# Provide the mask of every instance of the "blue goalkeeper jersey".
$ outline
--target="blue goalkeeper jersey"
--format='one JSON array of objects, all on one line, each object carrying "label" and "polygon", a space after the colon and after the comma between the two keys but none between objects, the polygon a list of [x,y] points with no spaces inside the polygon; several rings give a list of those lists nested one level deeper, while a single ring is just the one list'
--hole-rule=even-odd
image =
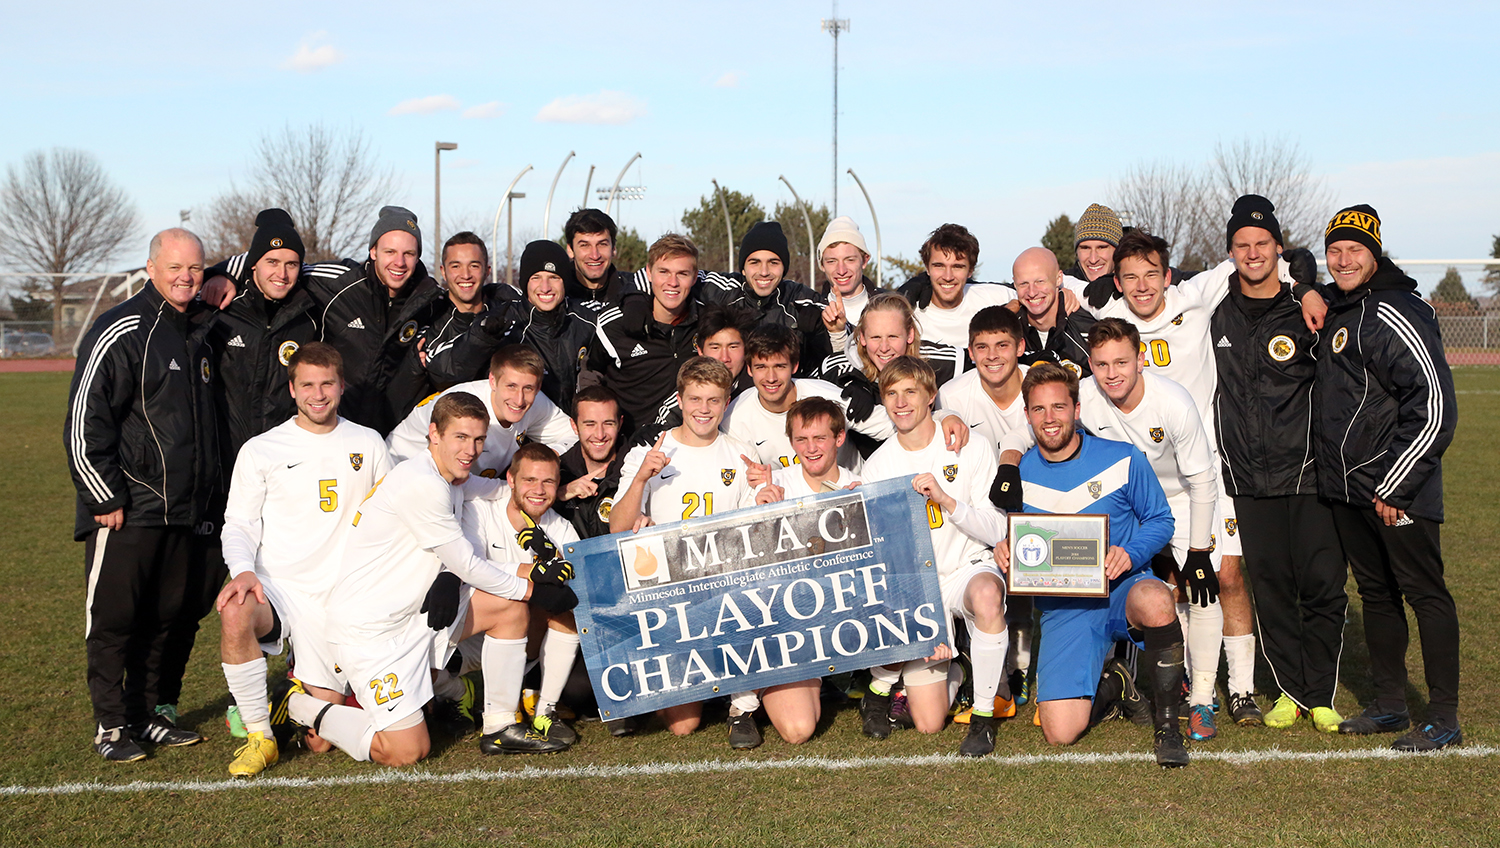
[{"label": "blue goalkeeper jersey", "polygon": [[1023,499],[1025,512],[1065,514],[1102,513],[1109,515],[1109,545],[1122,547],[1130,557],[1131,571],[1115,579],[1115,584],[1137,571],[1148,570],[1152,557],[1171,542],[1175,524],[1165,494],[1145,455],[1132,444],[1096,437],[1080,430],[1081,448],[1073,458],[1057,463],[1042,458],[1039,448],[1033,446],[1021,459],[1019,469],[1023,484]]}]

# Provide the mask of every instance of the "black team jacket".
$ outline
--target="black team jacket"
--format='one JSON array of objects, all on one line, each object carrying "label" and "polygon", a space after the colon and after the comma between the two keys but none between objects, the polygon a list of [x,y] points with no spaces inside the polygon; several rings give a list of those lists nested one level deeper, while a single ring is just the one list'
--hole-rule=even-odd
[{"label": "black team jacket", "polygon": [[[454,307],[450,298],[447,312],[437,318],[422,336],[422,345],[427,357],[426,370],[437,391],[445,390],[453,385],[487,377],[490,358],[501,347],[516,341],[514,320],[509,317],[512,306],[518,301],[519,296],[514,287],[503,283],[484,285],[483,294],[484,309],[477,313],[463,312]],[[495,319],[485,324],[486,317]]]},{"label": "black team jacket", "polygon": [[[602,476],[592,478],[597,486],[595,494],[587,497],[556,501],[553,508],[557,513],[571,522],[581,537],[585,539],[610,534],[609,517],[618,489],[624,451],[619,451],[616,459],[611,462]],[[576,480],[587,476],[587,465],[582,453],[581,441],[560,456],[560,468],[559,493]]]},{"label": "black team jacket", "polygon": [[1018,361],[1029,366],[1041,362],[1051,362],[1068,367],[1082,378],[1091,375],[1086,335],[1096,320],[1087,310],[1081,308],[1070,314],[1065,312],[1062,295],[1060,291],[1054,304],[1055,325],[1044,342],[1040,330],[1033,326],[1023,313],[1021,322],[1024,330],[1025,352]]},{"label": "black team jacket", "polygon": [[1457,411],[1453,382],[1433,309],[1416,295],[1416,283],[1384,256],[1370,280],[1352,293],[1325,288],[1330,307],[1322,335],[1328,340],[1328,351],[1319,357],[1315,398],[1319,486],[1322,496],[1362,508],[1373,508],[1372,497],[1418,517],[1440,522],[1444,519],[1441,459],[1455,432]]},{"label": "black team jacket", "polygon": [[201,534],[217,534],[222,518],[226,485],[220,464],[214,399],[212,350],[205,339],[207,311],[195,303],[186,314],[176,311],[149,282],[141,292],[103,314],[91,327],[81,343],[70,390],[64,437],[69,467],[77,492],[75,538],[82,541],[101,526],[93,518],[123,508],[126,526],[189,528]]},{"label": "black team jacket", "polygon": [[1244,296],[1237,273],[1230,277],[1228,294],[1211,317],[1211,339],[1217,364],[1218,384],[1214,402],[1216,432],[1225,490],[1234,497],[1273,497],[1318,494],[1316,451],[1313,434],[1314,396],[1318,358],[1326,353],[1321,342],[1327,335],[1308,330],[1291,285],[1283,283],[1275,297],[1261,300]]},{"label": "black team jacket", "polygon": [[663,401],[675,391],[677,372],[682,362],[693,356],[699,311],[698,305],[689,297],[683,318],[673,325],[654,320],[652,296],[637,291],[625,294],[618,306],[601,311],[597,322],[595,362],[600,364],[601,383],[617,395],[627,416],[626,427],[627,432],[654,420]]},{"label": "black team jacket", "polygon": [[832,353],[831,343],[822,321],[822,311],[826,304],[823,298],[807,286],[792,280],[783,280],[765,297],[758,296],[741,273],[726,274],[700,274],[701,281],[693,294],[702,304],[717,304],[748,309],[758,316],[758,323],[768,323],[786,327],[798,333],[801,349],[797,376],[809,377],[816,374],[824,359]]}]

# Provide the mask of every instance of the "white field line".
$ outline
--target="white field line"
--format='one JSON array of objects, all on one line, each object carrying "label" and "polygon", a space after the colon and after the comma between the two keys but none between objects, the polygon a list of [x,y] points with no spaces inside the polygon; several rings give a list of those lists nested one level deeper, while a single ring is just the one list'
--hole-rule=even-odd
[{"label": "white field line", "polygon": [[[248,780],[137,781],[120,784],[93,782],[68,783],[49,786],[0,786],[0,796],[51,796],[105,793],[182,792],[206,793],[240,790],[327,788],[405,784],[493,783],[547,779],[607,779],[803,769],[829,771],[899,767],[964,766],[998,768],[1055,764],[1088,765],[1155,762],[1149,753],[1096,753],[1061,752],[971,759],[949,754],[854,758],[799,757],[783,760],[710,760],[694,762],[596,766],[528,767],[511,770],[474,769],[449,773],[432,772],[421,768],[385,770],[377,773],[316,778],[264,777]],[[1425,755],[1401,753],[1388,748],[1318,752],[1283,751],[1279,749],[1193,753],[1193,760],[1244,765],[1278,762],[1320,762],[1374,760],[1415,762],[1436,758],[1486,758],[1500,755],[1500,748],[1485,746],[1463,746]]]}]

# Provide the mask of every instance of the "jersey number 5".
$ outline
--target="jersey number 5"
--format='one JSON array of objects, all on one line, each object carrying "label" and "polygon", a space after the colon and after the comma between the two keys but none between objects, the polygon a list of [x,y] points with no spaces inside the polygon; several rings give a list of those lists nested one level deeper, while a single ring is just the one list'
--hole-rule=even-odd
[{"label": "jersey number 5", "polygon": [[336,490],[337,479],[325,479],[319,481],[320,501],[320,509],[325,512],[332,512],[337,509],[338,497]]},{"label": "jersey number 5", "polygon": [[398,687],[398,677],[394,674],[388,674],[380,678],[376,678],[369,681],[369,688],[374,691],[374,698],[377,705],[383,705],[393,699],[401,697],[404,693]]}]

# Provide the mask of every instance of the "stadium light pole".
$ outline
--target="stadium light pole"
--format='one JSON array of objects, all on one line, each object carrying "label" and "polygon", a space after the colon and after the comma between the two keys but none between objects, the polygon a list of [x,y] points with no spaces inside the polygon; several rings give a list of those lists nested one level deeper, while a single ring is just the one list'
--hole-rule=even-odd
[{"label": "stadium light pole", "polygon": [[874,206],[867,191],[851,167],[847,172],[855,181],[865,198],[870,211],[876,239],[876,252],[875,284],[878,289],[881,283],[881,269],[882,255],[880,228]]},{"label": "stadium light pole", "polygon": [[589,192],[592,182],[592,178],[597,166],[590,165],[583,196],[583,200],[580,208],[589,208]]},{"label": "stadium light pole", "polygon": [[850,20],[837,18],[837,0],[833,1],[833,18],[823,19],[821,29],[831,34],[833,38],[833,124],[832,146],[833,156],[832,162],[833,193],[832,216],[838,217],[838,48],[839,35],[850,30]]},{"label": "stadium light pole", "polygon": [[618,176],[611,188],[606,205],[605,211],[607,215],[612,215],[612,206],[618,192],[619,186],[630,165],[634,163],[637,159],[641,158],[641,153],[637,152],[624,166]]},{"label": "stadium light pole", "polygon": [[440,208],[441,192],[440,188],[441,178],[441,152],[455,150],[459,147],[456,143],[442,142],[435,142],[435,191],[434,214],[434,233],[435,247],[434,251],[438,256],[439,267],[442,263],[441,250],[442,243],[441,236],[441,217]]},{"label": "stadium light pole", "polygon": [[726,234],[729,262],[728,273],[737,270],[735,263],[732,229],[725,192],[713,178],[711,181],[715,188],[724,214],[726,226]]},{"label": "stadium light pole", "polygon": [[[492,235],[489,247],[493,248],[498,240],[498,222],[502,211],[508,210],[515,186],[526,173],[533,169],[532,165],[527,165],[512,181],[508,187],[500,203],[497,207],[492,226]],[[492,283],[498,282],[498,270],[492,262]],[[508,264],[510,260],[509,254],[507,260]],[[510,269],[507,265],[507,275]]]},{"label": "stadium light pole", "polygon": [[816,244],[813,239],[813,231],[811,224],[809,210],[798,194],[784,175],[779,175],[778,179],[784,183],[792,194],[796,203],[801,210],[807,230],[809,251],[809,276],[806,283],[810,288],[814,286],[815,276],[815,260]]},{"label": "stadium light pole", "polygon": [[563,171],[571,160],[577,154],[573,151],[570,151],[565,158],[559,168],[551,184],[544,209],[544,222],[542,235],[544,239],[549,238],[550,226],[550,211],[554,195],[558,182]]}]

